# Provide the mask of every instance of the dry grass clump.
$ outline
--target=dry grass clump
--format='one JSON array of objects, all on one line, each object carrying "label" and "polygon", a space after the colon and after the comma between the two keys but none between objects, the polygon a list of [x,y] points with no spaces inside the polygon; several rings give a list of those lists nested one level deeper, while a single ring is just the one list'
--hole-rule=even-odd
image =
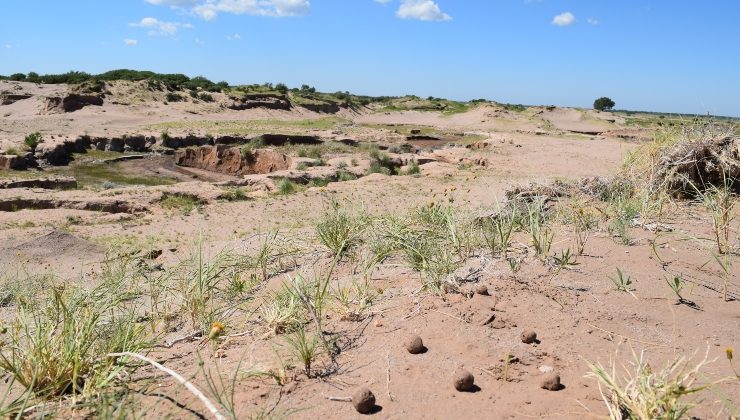
[{"label": "dry grass clump", "polygon": [[653,142],[635,151],[626,162],[625,172],[637,185],[646,189],[649,194],[665,192],[678,197],[695,197],[697,190],[703,191],[711,187],[721,187],[728,184],[734,193],[740,192],[740,185],[733,182],[740,177],[740,138],[731,125],[702,121],[698,121],[673,128],[662,129],[656,133]]},{"label": "dry grass clump", "polygon": [[149,345],[146,324],[137,321],[139,289],[131,282],[132,277],[126,274],[132,268],[124,261],[128,269],[105,269],[100,285],[90,290],[50,281],[45,289],[28,291],[34,296],[17,293],[9,304],[15,306],[15,313],[2,337],[2,350],[0,354],[0,369],[8,374],[11,379],[7,389],[16,389],[18,397],[11,401],[2,401],[3,415],[15,415],[30,406],[46,400],[69,396],[82,400],[112,392],[121,385],[122,373],[127,368],[117,361],[103,357],[112,352],[140,351]]},{"label": "dry grass clump", "polygon": [[588,363],[591,372],[587,375],[598,381],[601,394],[609,413],[609,417],[614,420],[631,419],[637,420],[660,419],[680,419],[685,417],[690,409],[695,405],[695,401],[687,401],[687,399],[711,387],[712,383],[702,383],[703,376],[701,372],[708,362],[706,357],[694,366],[684,357],[678,358],[660,370],[654,370],[646,360],[643,352],[639,355],[633,354],[631,365],[624,367],[624,375],[618,375],[615,361],[608,369],[599,363]]}]

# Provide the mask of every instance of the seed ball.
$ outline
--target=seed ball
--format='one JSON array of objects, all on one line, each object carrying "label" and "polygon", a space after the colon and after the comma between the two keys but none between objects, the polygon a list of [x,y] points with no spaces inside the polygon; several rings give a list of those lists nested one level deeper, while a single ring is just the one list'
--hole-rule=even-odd
[{"label": "seed ball", "polygon": [[474,386],[474,378],[473,374],[466,370],[461,370],[455,374],[453,382],[454,386],[457,391],[463,392],[472,390]]},{"label": "seed ball", "polygon": [[351,398],[353,406],[359,413],[363,414],[367,414],[371,412],[375,406],[376,399],[373,393],[369,389],[365,387],[361,387],[356,390],[353,394]]},{"label": "seed ball", "polygon": [[476,286],[475,291],[476,294],[484,296],[489,296],[489,292],[487,286],[483,285],[484,284],[480,284]]},{"label": "seed ball", "polygon": [[537,333],[531,330],[526,330],[522,333],[521,338],[522,342],[526,344],[531,344],[536,342],[537,340]]},{"label": "seed ball", "polygon": [[541,384],[541,388],[551,391],[556,391],[561,390],[562,386],[560,382],[560,374],[553,372],[547,375],[542,379]]},{"label": "seed ball", "polygon": [[425,348],[424,347],[423,342],[420,336],[416,335],[412,335],[407,338],[404,344],[405,347],[409,353],[414,354],[419,354],[423,352]]}]

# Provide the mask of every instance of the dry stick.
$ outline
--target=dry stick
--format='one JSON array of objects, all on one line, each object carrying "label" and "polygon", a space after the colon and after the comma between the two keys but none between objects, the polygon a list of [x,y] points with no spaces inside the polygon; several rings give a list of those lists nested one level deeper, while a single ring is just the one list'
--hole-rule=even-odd
[{"label": "dry stick", "polygon": [[352,401],[351,397],[338,397],[328,396],[324,396],[327,400],[341,402],[352,402]]},{"label": "dry stick", "polygon": [[652,346],[661,347],[671,347],[667,345],[650,342],[640,340],[636,339],[604,329],[590,323],[586,323],[590,326],[599,330],[612,336],[617,336],[627,340],[636,342]]},{"label": "dry stick", "polygon": [[111,353],[106,356],[109,357],[122,357],[127,356],[146,362],[150,364],[159,370],[165,372],[171,376],[181,384],[185,386],[188,390],[200,400],[213,415],[216,420],[226,420],[226,418],[222,415],[211,401],[199,390],[190,382],[174,371],[153,360],[139,354],[130,352],[123,352],[121,353]]},{"label": "dry stick", "polygon": [[495,374],[487,370],[480,367],[479,368],[480,370],[485,373],[491,376],[492,377],[496,378]]},{"label": "dry stick", "polygon": [[202,337],[203,333],[200,331],[196,331],[192,333],[182,337],[176,339],[171,342],[153,346],[153,348],[171,348],[177,344],[181,342],[194,340]]},{"label": "dry stick", "polygon": [[390,391],[390,379],[391,381],[390,372],[390,353],[388,349],[387,356],[387,381],[386,388],[388,397],[391,402],[395,401]]},{"label": "dry stick", "polygon": [[432,311],[458,320],[465,323],[469,323],[469,322],[461,318],[445,313],[434,309],[429,309]]}]

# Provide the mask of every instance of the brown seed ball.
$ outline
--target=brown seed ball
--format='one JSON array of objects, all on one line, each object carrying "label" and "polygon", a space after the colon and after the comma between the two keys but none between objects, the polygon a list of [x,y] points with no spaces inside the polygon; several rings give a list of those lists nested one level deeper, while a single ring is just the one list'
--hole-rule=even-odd
[{"label": "brown seed ball", "polygon": [[351,398],[353,406],[359,413],[363,414],[367,414],[371,412],[375,406],[376,399],[373,393],[366,387],[362,387],[355,390]]},{"label": "brown seed ball", "polygon": [[416,335],[411,335],[405,340],[404,345],[408,352],[412,354],[419,354],[423,352],[425,348],[424,347],[423,342],[420,336]]},{"label": "brown seed ball", "polygon": [[560,374],[553,372],[547,375],[542,379],[541,384],[541,388],[551,391],[556,391],[561,390],[562,386],[560,382]]},{"label": "brown seed ball", "polygon": [[473,390],[474,384],[474,378],[473,374],[466,370],[461,370],[455,374],[453,382],[455,389],[462,392],[469,391]]},{"label": "brown seed ball", "polygon": [[479,295],[485,296],[489,296],[489,292],[487,286],[483,285],[484,284],[480,284],[475,287],[475,293]]},{"label": "brown seed ball", "polygon": [[521,338],[522,342],[526,344],[531,344],[536,342],[537,340],[537,333],[531,330],[526,330],[522,333]]}]

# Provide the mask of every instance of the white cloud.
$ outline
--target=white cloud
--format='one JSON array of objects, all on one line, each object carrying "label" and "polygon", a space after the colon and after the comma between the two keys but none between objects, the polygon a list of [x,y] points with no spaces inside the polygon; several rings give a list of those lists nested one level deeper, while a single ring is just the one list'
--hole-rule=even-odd
[{"label": "white cloud", "polygon": [[199,38],[196,37],[194,40],[195,43],[199,45],[205,45],[205,42]]},{"label": "white cloud", "polygon": [[208,0],[199,4],[191,10],[205,20],[211,20],[217,17],[219,13],[245,14],[262,16],[283,17],[301,16],[307,14],[310,9],[310,1],[306,0]]},{"label": "white cloud", "polygon": [[233,41],[240,40],[241,38],[240,34],[236,33],[235,34],[226,36],[226,39],[229,41]]},{"label": "white cloud", "polygon": [[445,13],[443,13],[437,3],[431,0],[403,0],[396,14],[396,16],[402,19],[412,19],[426,21],[448,21],[452,19],[452,17]]},{"label": "white cloud", "polygon": [[5,44],[5,48],[8,49],[12,49],[13,47],[13,45],[8,43],[9,44]]},{"label": "white cloud", "polygon": [[394,0],[373,0],[376,2],[382,4],[387,4],[393,1]]},{"label": "white cloud", "polygon": [[568,26],[575,23],[576,19],[574,15],[570,12],[564,12],[554,17],[551,23],[557,26]]},{"label": "white cloud", "polygon": [[123,41],[126,47],[127,46],[135,46],[138,44],[138,40],[134,39],[124,39]]},{"label": "white cloud", "polygon": [[174,36],[180,28],[190,29],[194,26],[190,24],[182,24],[178,22],[165,22],[152,17],[146,17],[137,23],[131,23],[129,26],[149,29],[148,34],[152,36],[159,35]]},{"label": "white cloud", "polygon": [[601,22],[597,19],[590,17],[588,18],[587,19],[587,23],[589,23],[591,25],[599,25],[600,23]]}]

